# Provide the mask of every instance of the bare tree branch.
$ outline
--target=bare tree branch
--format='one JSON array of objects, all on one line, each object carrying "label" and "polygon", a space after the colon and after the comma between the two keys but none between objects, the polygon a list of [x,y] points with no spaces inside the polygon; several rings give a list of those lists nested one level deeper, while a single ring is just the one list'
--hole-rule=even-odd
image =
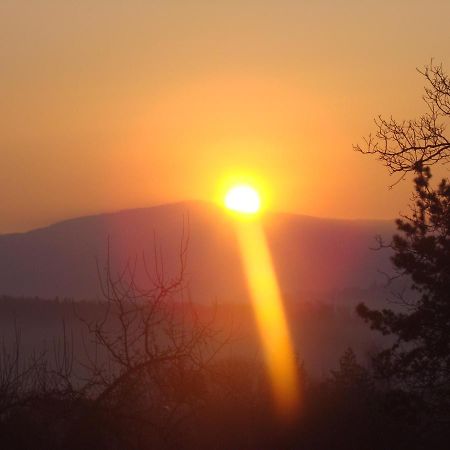
[{"label": "bare tree branch", "polygon": [[428,111],[416,119],[399,121],[391,117],[387,119],[380,116],[375,120],[376,132],[363,139],[363,144],[354,145],[355,150],[364,154],[375,155],[388,169],[391,174],[401,174],[400,182],[406,173],[419,171],[422,167],[430,166],[439,162],[444,164],[450,161],[450,142],[445,134],[446,126],[450,117],[450,81],[442,65],[435,65],[433,61],[418,72],[426,79],[425,93],[423,97]]}]

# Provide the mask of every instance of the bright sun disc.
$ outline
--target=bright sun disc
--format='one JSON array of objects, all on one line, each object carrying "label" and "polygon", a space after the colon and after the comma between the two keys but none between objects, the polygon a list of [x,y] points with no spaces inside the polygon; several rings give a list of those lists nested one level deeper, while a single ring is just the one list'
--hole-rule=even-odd
[{"label": "bright sun disc", "polygon": [[260,200],[258,192],[250,186],[240,185],[241,186],[236,186],[229,190],[225,198],[225,204],[227,208],[233,211],[249,214],[253,214],[259,211],[260,207]]}]

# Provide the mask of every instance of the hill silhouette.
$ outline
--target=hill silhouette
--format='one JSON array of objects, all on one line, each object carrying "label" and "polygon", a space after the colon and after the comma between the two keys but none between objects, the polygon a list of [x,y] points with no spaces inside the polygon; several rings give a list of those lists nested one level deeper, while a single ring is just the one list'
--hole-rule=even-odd
[{"label": "hill silhouette", "polygon": [[[190,294],[195,301],[216,300],[220,302],[239,301],[246,297],[246,290],[232,216],[216,205],[198,202],[184,202],[77,218],[24,233],[0,235],[0,293],[13,296],[68,297],[79,299],[101,298],[97,268],[97,261],[101,269],[106,260],[109,239],[111,262],[116,269],[123,267],[127,260],[137,258],[138,264],[144,253],[150,266],[154,264],[153,258],[155,250],[163,255],[165,273],[169,276],[178,270],[178,254],[183,227],[188,221],[189,239],[187,278]],[[327,291],[352,287],[365,288],[382,280],[379,269],[386,270],[388,253],[370,250],[376,234],[390,236],[394,229],[393,223],[386,221],[337,220],[282,213],[267,213],[261,217],[282,290],[286,295],[293,296],[303,291]]]}]

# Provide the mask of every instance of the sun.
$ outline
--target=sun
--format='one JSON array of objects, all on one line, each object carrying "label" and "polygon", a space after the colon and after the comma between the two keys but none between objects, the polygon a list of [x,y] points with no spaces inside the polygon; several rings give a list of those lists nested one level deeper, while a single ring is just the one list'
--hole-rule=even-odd
[{"label": "sun", "polygon": [[260,209],[260,197],[257,191],[253,187],[246,185],[237,185],[230,189],[227,193],[225,197],[225,204],[227,208],[233,211],[242,213],[247,214],[253,214],[257,213]]}]

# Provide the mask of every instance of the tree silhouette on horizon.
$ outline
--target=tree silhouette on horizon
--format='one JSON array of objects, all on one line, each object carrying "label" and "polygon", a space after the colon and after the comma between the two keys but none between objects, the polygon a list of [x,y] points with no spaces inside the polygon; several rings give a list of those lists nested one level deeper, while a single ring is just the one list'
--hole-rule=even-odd
[{"label": "tree silhouette on horizon", "polygon": [[365,147],[355,146],[358,152],[375,155],[386,166],[391,174],[401,174],[401,180],[409,173],[415,173],[413,201],[408,214],[396,220],[397,232],[389,244],[379,240],[380,248],[390,248],[393,252],[391,259],[396,273],[394,277],[406,280],[410,290],[396,294],[397,308],[371,309],[362,303],[357,306],[357,312],[373,329],[394,338],[392,345],[373,355],[374,376],[385,383],[386,389],[406,395],[408,408],[415,409],[425,430],[438,439],[446,434],[445,429],[450,423],[450,183],[446,177],[436,185],[432,183],[431,165],[448,163],[450,155],[450,144],[445,135],[445,126],[450,116],[450,79],[441,65],[437,66],[432,63],[419,73],[427,79],[424,98],[429,110],[418,119],[400,122],[391,117],[388,121],[378,117],[376,134],[367,138]]}]

